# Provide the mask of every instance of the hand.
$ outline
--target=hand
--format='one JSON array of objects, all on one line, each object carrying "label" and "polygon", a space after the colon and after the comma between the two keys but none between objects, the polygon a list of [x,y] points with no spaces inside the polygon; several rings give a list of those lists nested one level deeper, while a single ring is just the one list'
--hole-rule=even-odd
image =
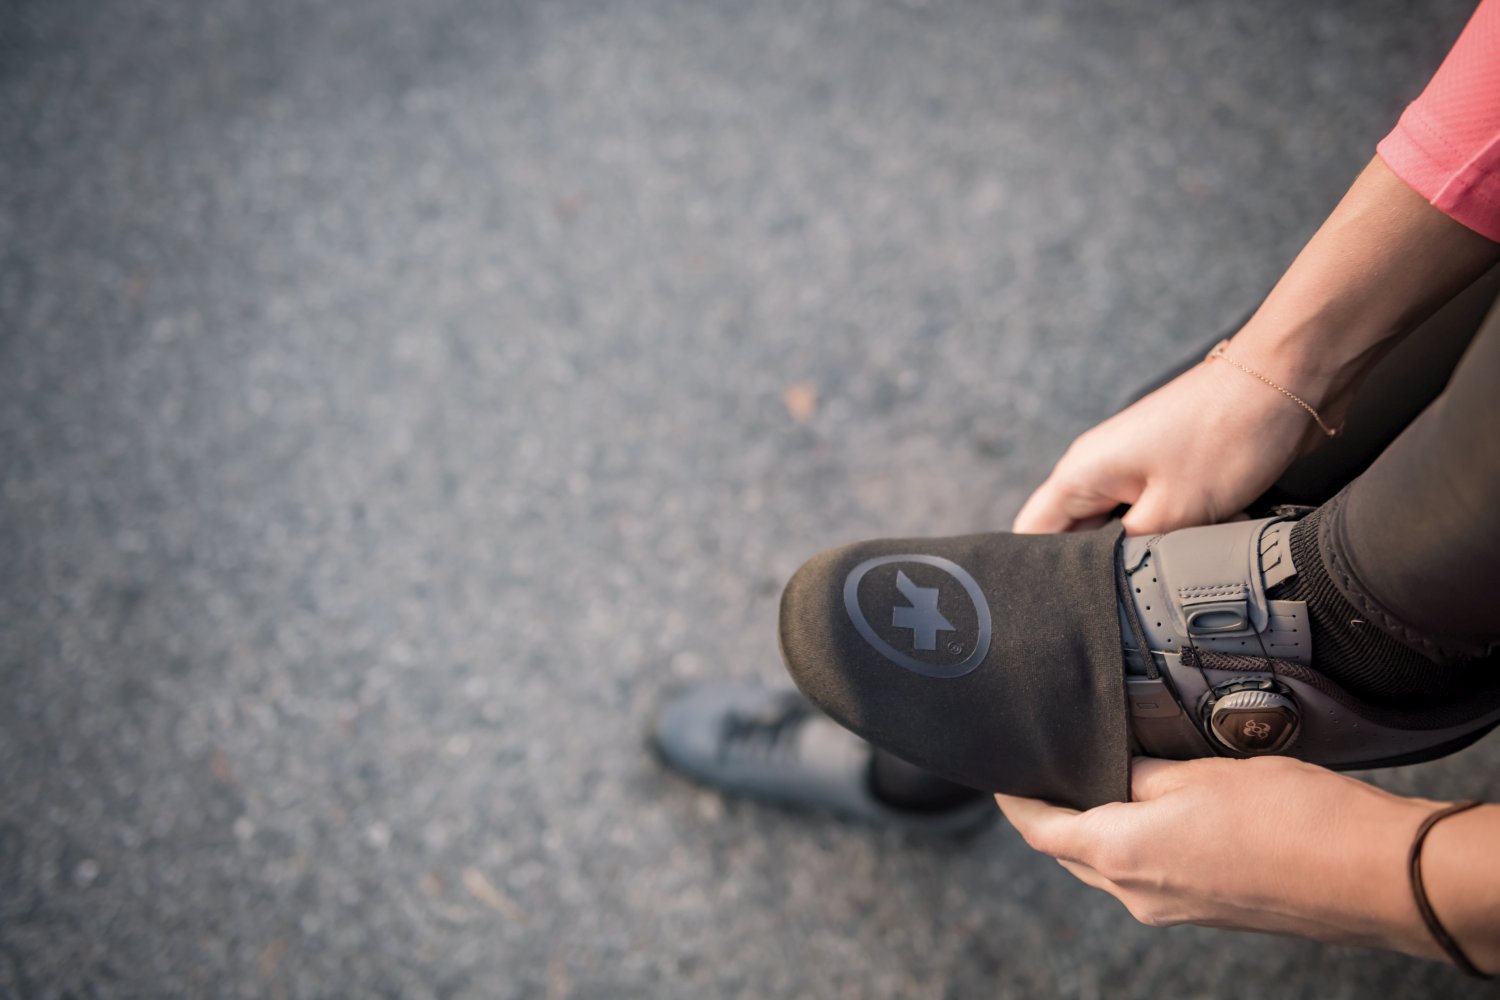
[{"label": "hand", "polygon": [[1325,439],[1306,413],[1286,397],[1243,372],[1217,361],[1199,365],[1077,438],[1015,518],[1013,530],[1021,534],[1081,530],[1100,526],[1119,503],[1132,505],[1122,522],[1128,535],[1150,534],[1231,519],[1271,486],[1295,457]]},{"label": "hand", "polygon": [[[1375,158],[1230,345],[1230,355],[1303,399],[1332,426],[1338,425],[1361,378],[1391,346],[1500,260],[1500,247],[1431,205]],[[1282,394],[1226,364],[1202,364],[1081,436],[1015,518],[1014,532],[1038,533],[1096,528],[1119,503],[1132,505],[1123,522],[1128,534],[1149,534],[1229,519],[1271,486],[1290,462],[1323,439],[1305,412]]]},{"label": "hand", "polygon": [[1407,882],[1406,859],[1415,831],[1436,803],[1396,796],[1359,781],[1288,757],[1241,760],[1215,758],[1176,762],[1137,757],[1132,768],[1132,802],[1107,804],[1082,813],[1033,799],[996,795],[1000,808],[1030,846],[1053,857],[1077,878],[1118,898],[1139,921],[1155,927],[1182,923],[1303,936],[1327,942],[1391,948],[1426,957],[1443,957],[1423,926]]}]

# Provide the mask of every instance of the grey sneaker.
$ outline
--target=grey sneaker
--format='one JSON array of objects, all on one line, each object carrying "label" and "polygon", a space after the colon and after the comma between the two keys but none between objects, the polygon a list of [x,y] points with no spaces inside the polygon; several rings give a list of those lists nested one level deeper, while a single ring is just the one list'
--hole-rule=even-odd
[{"label": "grey sneaker", "polygon": [[992,825],[1000,814],[992,798],[986,794],[938,813],[897,808],[878,799],[871,789],[872,747],[822,714],[800,693],[732,682],[710,682],[695,687],[673,699],[662,709],[652,733],[652,745],[664,762],[694,779],[728,793],[767,800],[790,806],[828,810],[844,817],[908,832],[952,836],[972,835]]}]

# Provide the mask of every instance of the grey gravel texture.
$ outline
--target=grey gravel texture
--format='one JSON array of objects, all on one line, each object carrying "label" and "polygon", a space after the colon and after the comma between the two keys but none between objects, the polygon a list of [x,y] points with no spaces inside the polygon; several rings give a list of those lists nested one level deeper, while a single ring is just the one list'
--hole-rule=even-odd
[{"label": "grey gravel texture", "polygon": [[[964,846],[939,845],[719,798],[661,770],[642,746],[654,710],[673,685],[713,676],[782,680],[773,631],[778,586],[813,551],[859,537],[1001,528],[1068,442],[1138,384],[1242,315],[1273,281],[1428,77],[1468,14],[1466,2],[977,3],[970,0],[574,3],[362,0],[4,0],[0,19],[0,996],[800,997],[1435,997],[1485,994],[1445,968],[1399,956],[1191,928],[1152,931],[1001,829]],[[1382,784],[1435,796],[1500,795],[1500,739],[1441,762],[1379,775]]]}]

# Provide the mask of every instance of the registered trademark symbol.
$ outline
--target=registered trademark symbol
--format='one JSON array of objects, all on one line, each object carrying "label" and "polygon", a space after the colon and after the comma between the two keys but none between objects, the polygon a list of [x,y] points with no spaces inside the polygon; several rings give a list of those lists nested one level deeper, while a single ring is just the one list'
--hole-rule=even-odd
[{"label": "registered trademark symbol", "polygon": [[964,649],[963,643],[955,640],[947,642],[946,648],[949,653],[953,655],[958,655],[962,653]]}]

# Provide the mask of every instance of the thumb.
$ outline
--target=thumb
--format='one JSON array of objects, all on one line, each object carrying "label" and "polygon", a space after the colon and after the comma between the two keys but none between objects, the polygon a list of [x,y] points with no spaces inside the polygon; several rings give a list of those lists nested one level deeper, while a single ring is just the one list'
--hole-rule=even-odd
[{"label": "thumb", "polygon": [[1197,524],[1205,523],[1205,517],[1194,518],[1183,504],[1180,490],[1169,490],[1158,484],[1149,484],[1122,519],[1126,534],[1132,536],[1158,534]]},{"label": "thumb", "polygon": [[1163,796],[1178,787],[1182,779],[1182,770],[1190,766],[1194,761],[1172,761],[1156,758],[1139,756],[1132,759],[1131,774],[1131,799],[1136,802],[1147,801]]}]

